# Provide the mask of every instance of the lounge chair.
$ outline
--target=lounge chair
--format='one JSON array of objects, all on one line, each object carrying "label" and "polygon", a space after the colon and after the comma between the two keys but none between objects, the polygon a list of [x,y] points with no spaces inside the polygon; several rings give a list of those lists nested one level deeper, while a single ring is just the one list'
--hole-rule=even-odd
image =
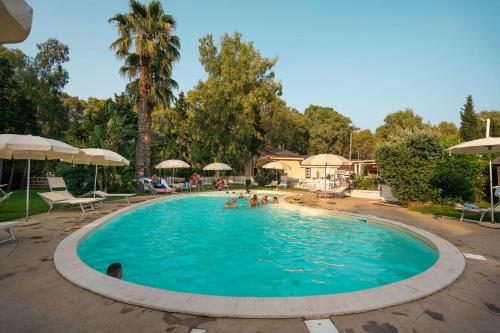
[{"label": "lounge chair", "polygon": [[1,240],[0,239],[0,244],[10,241],[15,241],[16,239],[14,234],[11,229],[21,223],[22,222],[4,222],[0,223],[0,229],[2,229],[6,231],[9,235],[9,237],[5,239]]},{"label": "lounge chair", "polygon": [[278,181],[274,180],[269,184],[265,185],[267,187],[277,187],[278,183]]},{"label": "lounge chair", "polygon": [[95,191],[88,192],[91,194],[95,194],[94,193],[98,196],[104,199],[108,198],[119,197],[124,197],[126,198],[128,203],[130,204],[130,197],[137,195],[134,193],[121,193],[111,194],[103,191],[97,190],[97,191],[93,192]]},{"label": "lounge chair", "polygon": [[73,205],[79,205],[82,211],[85,212],[97,208],[102,207],[103,198],[77,198],[72,195],[67,189],[64,179],[61,177],[47,177],[47,178],[51,192],[47,192],[37,193],[49,206],[49,211],[51,211],[54,205],[64,205],[68,206]]},{"label": "lounge chair", "polygon": [[6,193],[6,192],[1,188],[8,185],[6,184],[1,184],[0,187],[0,195],[1,193],[0,200],[0,204],[9,198],[10,196],[13,192]]},{"label": "lounge chair", "polygon": [[288,185],[287,181],[283,181],[276,186],[283,189],[285,189],[289,186]]},{"label": "lounge chair", "polygon": [[13,192],[8,192],[10,193],[7,193],[1,197],[0,198],[0,204],[2,203],[10,197],[10,194],[11,196]]},{"label": "lounge chair", "polygon": [[160,194],[174,194],[176,193],[176,189],[168,187],[168,186],[165,188],[156,188],[150,183],[146,183],[145,186],[148,191],[153,195]]},{"label": "lounge chair", "polygon": [[344,196],[346,191],[349,189],[349,184],[347,183],[345,183],[331,190],[326,191],[327,196],[328,195],[335,196],[337,195],[339,198],[340,199]]},{"label": "lounge chair", "polygon": [[[463,222],[464,220],[474,222],[482,222],[483,218],[484,218],[485,214],[491,213],[491,207],[485,208],[481,208],[474,205],[471,205],[467,206],[457,207],[456,209],[460,211],[461,213],[460,222]],[[464,217],[466,213],[474,213],[481,214],[480,217],[479,221],[477,221],[469,219],[464,219]],[[500,213],[500,204],[496,204],[493,209],[495,214],[496,213]]]}]

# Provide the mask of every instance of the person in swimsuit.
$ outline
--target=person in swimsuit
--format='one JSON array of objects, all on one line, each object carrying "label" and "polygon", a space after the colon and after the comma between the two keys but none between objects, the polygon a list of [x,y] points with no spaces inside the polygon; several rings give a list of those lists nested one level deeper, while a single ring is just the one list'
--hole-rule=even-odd
[{"label": "person in swimsuit", "polygon": [[262,205],[263,204],[267,204],[268,202],[268,198],[266,194],[261,200]]},{"label": "person in swimsuit", "polygon": [[257,195],[254,195],[249,201],[249,206],[252,207],[257,207],[258,203],[258,200]]},{"label": "person in swimsuit", "polygon": [[275,195],[275,197],[273,197],[272,203],[274,204],[279,203],[278,199]]}]

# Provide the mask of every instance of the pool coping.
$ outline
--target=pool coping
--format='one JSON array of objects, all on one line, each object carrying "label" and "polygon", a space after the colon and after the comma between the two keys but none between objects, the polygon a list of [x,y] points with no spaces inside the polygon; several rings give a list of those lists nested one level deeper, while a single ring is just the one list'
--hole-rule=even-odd
[{"label": "pool coping", "polygon": [[[237,297],[215,296],[177,292],[146,286],[112,278],[89,267],[78,257],[77,248],[81,240],[91,231],[124,212],[161,200],[168,200],[185,195],[176,195],[146,201],[128,206],[98,219],[84,226],[61,241],[54,254],[54,263],[57,271],[66,279],[82,288],[103,296],[126,303],[169,312],[176,312],[213,317],[252,318],[315,318],[333,315],[340,315],[364,312],[410,302],[433,294],[453,283],[465,270],[465,260],[461,252],[451,243],[427,231],[395,221],[370,215],[363,215],[332,211],[324,209],[300,206],[282,202],[281,204],[301,210],[330,215],[341,215],[364,219],[402,229],[416,235],[432,244],[439,253],[437,262],[425,271],[410,278],[379,287],[353,292],[327,295],[292,297]],[[189,193],[189,195],[228,195],[220,192]],[[287,192],[274,191],[260,191],[263,193],[291,194]]]}]

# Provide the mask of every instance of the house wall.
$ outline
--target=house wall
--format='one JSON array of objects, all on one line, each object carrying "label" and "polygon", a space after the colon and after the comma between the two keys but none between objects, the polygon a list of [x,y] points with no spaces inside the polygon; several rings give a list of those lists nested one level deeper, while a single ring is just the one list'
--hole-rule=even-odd
[{"label": "house wall", "polygon": [[[284,158],[282,159],[274,158],[271,160],[280,162],[285,163],[290,166],[291,169],[286,171],[286,175],[290,178],[297,179],[305,178],[305,168],[302,168],[300,164],[301,161],[297,160],[292,160]],[[247,176],[255,176],[253,171],[257,164],[260,157],[259,155],[255,155],[249,159],[246,165],[245,171]]]}]

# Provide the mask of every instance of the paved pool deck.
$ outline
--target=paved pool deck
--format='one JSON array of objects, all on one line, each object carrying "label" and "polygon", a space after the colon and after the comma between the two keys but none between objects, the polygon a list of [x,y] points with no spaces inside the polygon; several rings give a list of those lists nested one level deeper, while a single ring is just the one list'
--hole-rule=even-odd
[{"label": "paved pool deck", "polygon": [[[56,270],[53,263],[54,251],[61,240],[79,228],[111,212],[126,206],[126,201],[106,202],[103,209],[84,214],[75,209],[36,215],[31,219],[39,224],[13,229],[19,242],[0,245],[0,332],[188,332],[194,328],[204,328],[207,332],[302,333],[308,332],[302,319],[246,319],[212,318],[165,312],[138,307],[111,300],[80,288],[63,278]],[[367,200],[354,198],[311,200],[306,193],[296,204],[376,216],[402,222],[428,231],[449,241],[463,252],[486,256],[486,261],[467,259],[464,274],[455,282],[440,292],[413,302],[360,314],[335,316],[330,317],[340,332],[353,333],[357,332],[380,333],[413,332],[500,332],[500,230],[489,229],[480,226],[408,211],[402,208],[376,205]],[[136,202],[149,199],[147,196],[132,199]]]}]

